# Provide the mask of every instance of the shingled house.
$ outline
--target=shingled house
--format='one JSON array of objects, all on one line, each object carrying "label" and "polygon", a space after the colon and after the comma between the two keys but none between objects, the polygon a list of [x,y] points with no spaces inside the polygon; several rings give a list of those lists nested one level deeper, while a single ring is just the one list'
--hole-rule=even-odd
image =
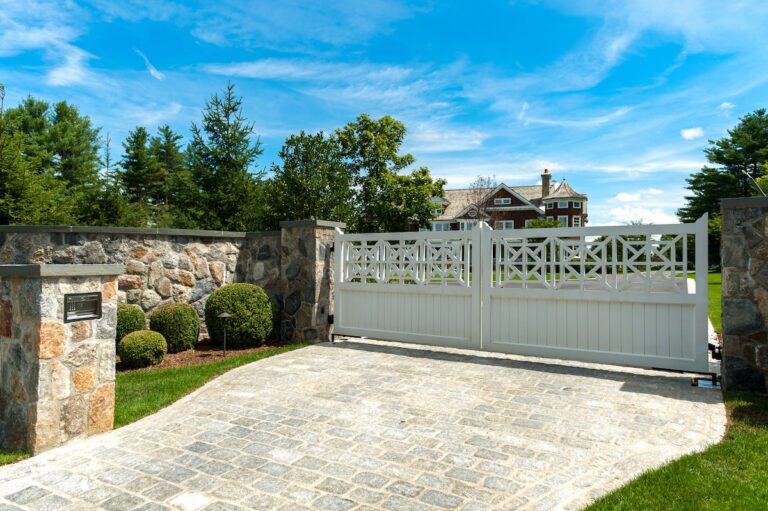
[{"label": "shingled house", "polygon": [[502,183],[494,188],[445,190],[445,197],[435,199],[435,214],[439,216],[432,222],[432,231],[469,230],[481,219],[495,229],[512,229],[526,227],[530,221],[543,218],[560,221],[566,227],[580,227],[587,223],[587,196],[574,191],[565,179],[559,183],[553,183],[549,171],[544,169],[541,185],[525,186],[509,186]]}]

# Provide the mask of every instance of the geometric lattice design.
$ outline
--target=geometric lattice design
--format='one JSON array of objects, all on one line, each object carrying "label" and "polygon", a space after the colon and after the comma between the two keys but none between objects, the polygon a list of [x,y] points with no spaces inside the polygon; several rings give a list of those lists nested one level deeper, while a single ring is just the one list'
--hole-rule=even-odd
[{"label": "geometric lattice design", "polygon": [[[611,291],[639,291],[643,292],[672,291],[687,292],[688,264],[688,243],[687,234],[673,234],[665,235],[649,233],[611,234],[597,237],[577,236],[570,234],[566,236],[524,237],[525,231],[518,230],[506,237],[494,232],[492,237],[493,267],[493,287],[545,288],[558,289],[599,289]],[[650,226],[639,226],[647,232]]]},{"label": "geometric lattice design", "polygon": [[471,242],[467,239],[428,239],[423,235],[415,234],[413,239],[397,240],[384,240],[344,241],[343,255],[344,282],[391,283],[425,285],[469,285],[469,279]]}]

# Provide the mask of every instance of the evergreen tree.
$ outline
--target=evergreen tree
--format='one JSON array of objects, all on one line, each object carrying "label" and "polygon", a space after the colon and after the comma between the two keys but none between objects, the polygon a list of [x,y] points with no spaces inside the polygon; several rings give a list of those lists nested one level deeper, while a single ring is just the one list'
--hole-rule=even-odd
[{"label": "evergreen tree", "polygon": [[35,99],[31,96],[27,96],[18,107],[10,108],[5,112],[6,130],[10,133],[22,133],[23,154],[30,169],[39,173],[47,172],[53,168],[53,157],[50,136],[51,123],[50,112],[50,106],[47,102]]},{"label": "evergreen tree", "polygon": [[6,122],[0,116],[0,224],[49,224],[58,225],[71,223],[74,204],[73,198],[62,184],[49,173],[40,173],[30,169],[24,153],[25,146],[23,134],[19,131],[12,133],[6,129]]},{"label": "evergreen tree", "polygon": [[177,192],[181,186],[185,186],[189,179],[186,163],[186,156],[180,143],[183,137],[172,130],[167,124],[158,128],[158,133],[150,139],[149,154],[158,167],[158,176],[162,176],[162,184],[158,190],[153,193],[155,202],[166,205],[178,204]]},{"label": "evergreen tree", "polygon": [[65,181],[69,186],[93,186],[99,184],[99,128],[92,127],[90,119],[86,116],[80,116],[78,108],[63,101],[56,104],[51,115],[51,124],[48,137],[48,147],[53,156],[53,169],[57,177]]},{"label": "evergreen tree", "polygon": [[720,202],[721,198],[751,196],[757,194],[756,189],[744,172],[749,173],[754,179],[758,179],[765,173],[765,165],[768,161],[768,114],[765,109],[759,109],[741,118],[739,124],[728,132],[728,136],[715,141],[710,141],[710,146],[704,152],[711,165],[703,167],[700,172],[694,173],[687,180],[692,195],[686,197],[687,205],[678,210],[678,215],[684,222],[693,222],[703,214],[718,215],[720,210]]},{"label": "evergreen tree", "polygon": [[230,82],[221,96],[215,94],[206,104],[201,125],[192,124],[192,139],[188,149],[188,155],[192,179],[197,189],[197,197],[189,197],[185,208],[200,228],[240,231],[257,230],[261,225],[263,214],[260,202],[261,190],[261,174],[253,174],[251,170],[262,150],[258,139],[252,140],[254,133],[253,125],[247,122],[242,110],[242,99],[235,96],[234,87]]},{"label": "evergreen tree", "polygon": [[138,203],[144,203],[148,205],[153,203],[153,195],[162,195],[162,177],[158,169],[157,163],[150,153],[148,142],[149,137],[145,127],[137,127],[131,130],[123,143],[124,153],[120,164],[122,168],[120,178],[125,191],[131,202]]}]

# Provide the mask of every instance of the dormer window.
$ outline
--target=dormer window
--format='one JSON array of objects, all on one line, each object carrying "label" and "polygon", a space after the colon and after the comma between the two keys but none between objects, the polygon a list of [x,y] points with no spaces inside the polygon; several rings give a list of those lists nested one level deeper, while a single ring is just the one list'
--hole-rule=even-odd
[{"label": "dormer window", "polygon": [[511,203],[511,198],[507,197],[505,198],[498,198],[494,199],[494,205],[499,206],[510,205]]},{"label": "dormer window", "polygon": [[581,208],[582,206],[582,202],[580,201],[573,201],[572,206],[573,204],[573,208]]},{"label": "dormer window", "polygon": [[432,212],[433,216],[438,216],[442,215],[443,211],[442,207],[436,207],[434,208],[433,208],[431,212]]}]

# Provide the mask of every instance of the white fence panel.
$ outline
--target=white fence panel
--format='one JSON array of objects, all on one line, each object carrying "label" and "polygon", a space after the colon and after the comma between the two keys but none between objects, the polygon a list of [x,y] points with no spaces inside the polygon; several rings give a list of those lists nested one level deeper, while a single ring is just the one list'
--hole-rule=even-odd
[{"label": "white fence panel", "polygon": [[507,230],[492,231],[485,223],[470,231],[336,235],[335,334],[593,362],[707,372],[707,216],[694,224]]}]

